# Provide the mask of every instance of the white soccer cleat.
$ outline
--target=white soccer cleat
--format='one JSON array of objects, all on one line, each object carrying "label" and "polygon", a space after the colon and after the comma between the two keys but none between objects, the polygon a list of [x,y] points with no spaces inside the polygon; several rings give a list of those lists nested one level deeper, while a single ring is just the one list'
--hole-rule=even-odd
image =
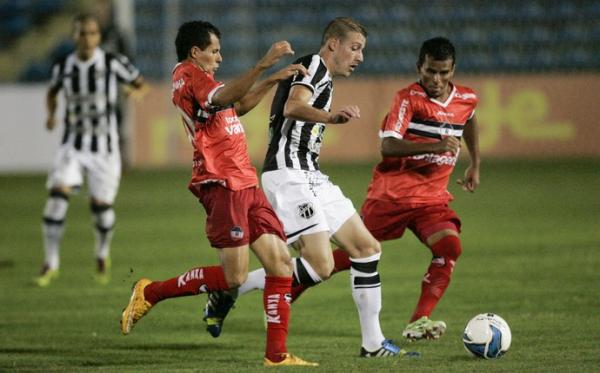
[{"label": "white soccer cleat", "polygon": [[426,316],[424,316],[407,325],[405,329],[402,334],[405,338],[412,340],[431,339],[438,339],[444,334],[446,330],[446,326],[445,322],[441,321],[435,321],[431,320]]}]

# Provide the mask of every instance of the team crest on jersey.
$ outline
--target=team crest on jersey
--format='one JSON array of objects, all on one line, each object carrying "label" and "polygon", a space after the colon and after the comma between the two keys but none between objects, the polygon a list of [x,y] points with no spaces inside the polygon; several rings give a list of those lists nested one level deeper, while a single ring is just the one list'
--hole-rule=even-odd
[{"label": "team crest on jersey", "polygon": [[242,228],[238,226],[234,226],[230,231],[230,235],[231,239],[236,240],[241,240],[244,236],[244,232]]},{"label": "team crest on jersey", "polygon": [[305,219],[309,219],[314,216],[314,212],[315,213],[313,204],[310,202],[309,202],[298,205],[298,212],[299,216]]}]

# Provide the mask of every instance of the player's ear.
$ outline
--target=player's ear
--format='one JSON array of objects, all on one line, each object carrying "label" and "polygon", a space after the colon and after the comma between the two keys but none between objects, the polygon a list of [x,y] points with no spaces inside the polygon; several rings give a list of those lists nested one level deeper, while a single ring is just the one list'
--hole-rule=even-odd
[{"label": "player's ear", "polygon": [[330,38],[327,42],[328,49],[332,52],[336,50],[339,45],[339,39],[337,38]]},{"label": "player's ear", "polygon": [[197,46],[193,46],[190,48],[189,57],[192,57],[190,58],[195,59],[198,57],[202,50]]}]

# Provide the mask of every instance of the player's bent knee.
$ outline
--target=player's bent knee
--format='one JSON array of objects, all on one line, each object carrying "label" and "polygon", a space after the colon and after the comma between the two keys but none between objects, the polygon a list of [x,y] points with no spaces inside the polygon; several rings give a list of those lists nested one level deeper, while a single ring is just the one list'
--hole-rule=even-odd
[{"label": "player's bent knee", "polygon": [[455,261],[458,259],[462,252],[461,242],[459,237],[455,235],[447,235],[442,238],[432,245],[432,251],[434,255],[446,257]]},{"label": "player's bent knee", "polygon": [[265,263],[264,267],[266,274],[270,276],[287,277],[292,275],[293,271],[293,264],[291,258],[287,257],[290,260],[281,260],[284,258],[278,258],[278,260],[275,260],[268,263],[269,264]]},{"label": "player's bent knee", "polygon": [[226,280],[228,285],[230,289],[234,289],[240,287],[247,279],[247,273],[237,273],[237,274],[230,275],[232,274],[226,274]]},{"label": "player's bent knee", "polygon": [[323,263],[319,263],[318,265],[315,265],[311,263],[311,265],[316,273],[321,279],[321,280],[325,280],[332,276],[331,275],[331,274],[334,268],[334,266],[333,262],[327,262]]},{"label": "player's bent knee", "polygon": [[360,254],[360,257],[367,257],[382,253],[381,252],[381,244],[377,241],[373,239],[369,243],[364,245],[358,246],[358,250]]}]

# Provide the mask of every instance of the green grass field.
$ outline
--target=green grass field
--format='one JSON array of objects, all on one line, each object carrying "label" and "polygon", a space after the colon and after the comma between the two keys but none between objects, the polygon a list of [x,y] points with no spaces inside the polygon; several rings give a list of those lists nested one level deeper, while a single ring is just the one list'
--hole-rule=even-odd
[{"label": "green grass field", "polygon": [[[447,334],[439,341],[414,343],[406,347],[423,353],[419,360],[396,359],[359,359],[360,338],[357,315],[350,293],[348,273],[338,274],[328,282],[310,290],[294,304],[288,346],[291,352],[320,363],[319,372],[346,372],[421,371],[426,372],[576,372],[600,370],[600,274],[600,160],[579,161],[491,161],[483,164],[481,188],[472,196],[450,187],[456,198],[453,205],[463,220],[463,254],[457,265],[452,284],[433,316],[448,322]],[[253,293],[240,299],[226,322],[224,334],[215,340],[204,331],[201,312],[206,296],[180,298],[161,303],[126,337],[119,334],[118,321],[129,296],[132,282],[143,275],[156,280],[172,277],[190,268],[218,262],[204,235],[204,212],[186,188],[189,170],[133,171],[124,175],[121,191],[116,203],[117,225],[113,246],[113,280],[107,288],[94,284],[93,237],[86,194],[72,198],[62,253],[61,277],[46,290],[31,286],[31,278],[38,272],[42,259],[40,224],[46,193],[44,189],[45,175],[0,177],[0,371],[205,371],[218,372],[261,371],[264,346],[261,293]],[[384,243],[380,271],[383,283],[382,327],[388,338],[401,339],[401,333],[419,294],[420,280],[429,262],[430,253],[409,233],[401,240]],[[464,325],[474,314],[493,311],[504,317],[512,328],[513,342],[509,353],[499,360],[487,361],[471,358],[462,347],[461,336]],[[357,205],[361,204],[370,175],[370,166],[327,166],[322,167]],[[456,177],[465,165],[457,166]]]}]

